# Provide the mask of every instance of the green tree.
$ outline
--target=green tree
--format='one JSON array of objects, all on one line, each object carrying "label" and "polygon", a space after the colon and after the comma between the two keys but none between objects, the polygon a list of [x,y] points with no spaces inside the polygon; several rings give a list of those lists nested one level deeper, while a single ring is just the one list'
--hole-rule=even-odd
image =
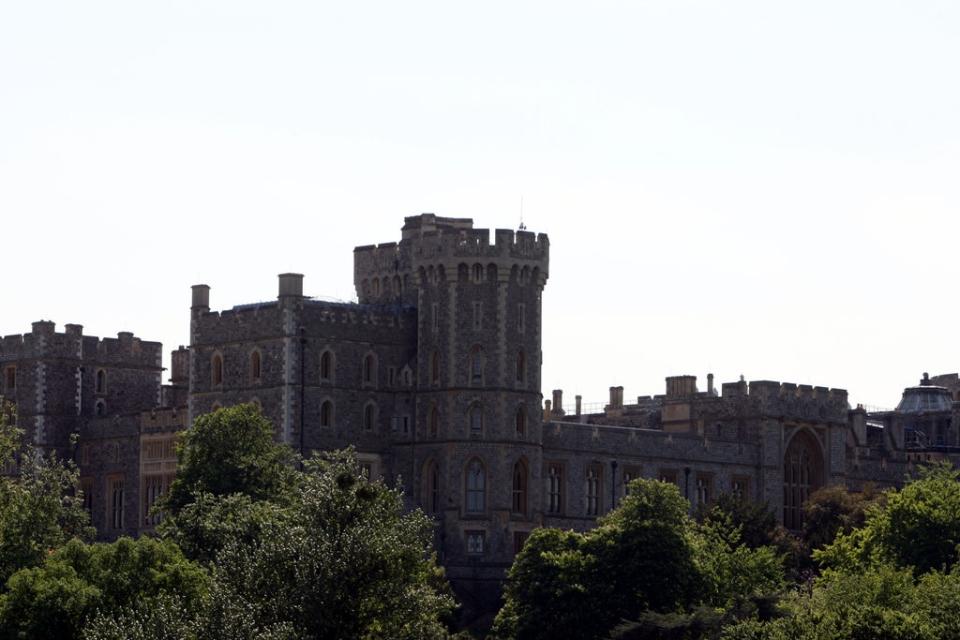
[{"label": "green tree", "polygon": [[256,406],[251,404],[242,404],[199,416],[194,422],[193,426],[182,434],[177,446],[178,465],[177,475],[168,492],[155,508],[175,518],[185,506],[196,501],[197,496],[204,494],[219,496],[243,494],[256,501],[282,501],[288,498],[297,476],[295,466],[296,456],[289,447],[275,442],[273,427]]},{"label": "green tree", "polygon": [[[280,504],[251,500],[249,496],[200,496],[199,501],[183,508],[178,517],[196,525],[196,531],[217,541],[204,551],[216,550],[211,566],[212,585],[200,611],[187,621],[162,613],[132,607],[98,618],[86,640],[150,637],[121,635],[129,625],[172,640],[398,639],[441,638],[447,634],[441,620],[454,607],[447,583],[431,552],[433,522],[419,511],[407,512],[400,492],[365,478],[352,452],[345,451],[306,461],[293,493]],[[185,535],[191,541],[200,537],[194,532]]]},{"label": "green tree", "polygon": [[829,544],[841,533],[848,535],[855,529],[864,526],[868,509],[875,505],[882,505],[885,497],[884,493],[877,490],[874,485],[869,484],[860,492],[850,491],[841,485],[832,485],[819,489],[812,494],[804,505],[804,520],[802,538],[809,549],[813,550],[821,548]]},{"label": "green tree", "polygon": [[265,522],[263,533],[253,541],[231,540],[219,554],[214,566],[215,598],[207,618],[213,625],[203,633],[214,634],[238,604],[254,612],[253,618],[266,629],[289,623],[300,637],[317,639],[392,638],[396,639],[439,638],[446,634],[440,619],[454,605],[446,582],[431,553],[432,522],[419,511],[407,512],[400,492],[364,478],[354,455],[350,451],[329,454],[306,462],[297,499],[289,506],[290,518],[285,523]]},{"label": "green tree", "polygon": [[89,526],[89,516],[83,508],[76,467],[69,461],[63,461],[53,454],[46,456],[29,445],[24,446],[21,441],[22,432],[15,427],[9,417],[13,410],[9,406],[0,408],[0,469],[16,462],[17,472],[12,476],[0,475],[0,590],[18,569],[40,565],[50,551],[59,547],[72,537],[91,539],[95,530]]},{"label": "green tree", "polygon": [[157,530],[160,535],[175,542],[188,558],[207,564],[213,563],[218,552],[229,543],[253,544],[266,533],[267,523],[271,524],[270,532],[283,528],[292,519],[292,513],[288,506],[266,501],[255,501],[249,495],[237,494],[218,496],[206,492],[194,496],[194,501],[182,507],[176,516],[167,518],[158,525]]},{"label": "green tree", "polygon": [[876,504],[867,509],[864,527],[837,536],[833,543],[813,555],[826,567],[839,567],[853,570],[874,564],[890,562],[901,568],[912,568],[917,575],[936,569],[950,570],[957,561],[960,538],[960,473],[945,462],[921,468],[918,477],[909,481],[902,490],[888,492],[885,505]]},{"label": "green tree", "polygon": [[135,540],[123,538],[113,543],[86,544],[78,540],[72,540],[49,556],[41,566],[19,570],[8,582],[9,591],[0,598],[0,638],[55,638],[67,640],[79,637],[84,624],[98,612],[118,612],[134,603],[145,602],[164,594],[174,594],[181,597],[186,615],[200,606],[201,597],[208,587],[209,578],[204,570],[187,560],[174,543],[145,537]]},{"label": "green tree", "polygon": [[510,570],[505,589],[505,603],[497,617],[494,630],[497,637],[526,639],[553,638],[560,640],[598,637],[607,629],[614,617],[601,614],[607,607],[607,599],[613,586],[603,575],[604,568],[596,555],[587,550],[584,534],[549,528],[540,528],[532,532]]},{"label": "green tree", "polygon": [[684,633],[709,625],[719,625],[720,615],[707,611],[690,613],[698,604],[723,609],[741,600],[779,590],[783,580],[780,557],[770,548],[750,549],[740,542],[740,527],[733,526],[729,517],[718,517],[699,528],[688,515],[689,504],[674,485],[650,480],[635,480],[620,507],[601,519],[596,528],[583,534],[546,529],[534,531],[510,570],[505,590],[505,603],[496,620],[494,630],[497,637],[527,639],[606,637],[623,619],[635,621],[617,630],[618,637],[634,637],[638,633],[652,633],[651,629],[685,629]]}]

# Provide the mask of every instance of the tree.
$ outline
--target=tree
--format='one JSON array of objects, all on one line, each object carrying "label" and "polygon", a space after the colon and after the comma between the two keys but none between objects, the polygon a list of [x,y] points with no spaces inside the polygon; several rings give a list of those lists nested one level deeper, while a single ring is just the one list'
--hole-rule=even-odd
[{"label": "tree", "polygon": [[553,638],[559,640],[598,637],[608,628],[612,618],[603,614],[612,585],[604,580],[603,569],[598,557],[586,549],[584,534],[549,528],[540,528],[532,532],[511,567],[505,589],[505,604],[497,616],[494,631],[496,637],[526,639]]},{"label": "tree", "polygon": [[220,496],[207,493],[201,493],[194,496],[194,501],[181,507],[177,516],[165,518],[156,529],[160,535],[175,542],[188,558],[208,565],[214,562],[217,554],[229,543],[251,544],[266,534],[268,522],[270,532],[280,530],[291,521],[291,512],[286,506],[263,500],[256,501],[246,494],[235,494]]},{"label": "tree", "polygon": [[[448,585],[431,552],[433,522],[419,511],[406,512],[400,492],[365,478],[352,451],[333,453],[307,461],[292,493],[280,504],[252,500],[245,495],[219,496],[200,495],[199,501],[183,508],[177,518],[216,540],[204,553],[213,552],[211,589],[198,613],[184,622],[161,611],[153,612],[131,607],[97,620],[88,640],[148,637],[118,635],[129,624],[170,640],[250,640],[395,638],[399,640],[447,637],[441,619],[454,607]],[[194,541],[198,536],[190,532],[186,537]],[[201,515],[200,506],[211,509]]]},{"label": "tree", "polygon": [[289,506],[290,518],[286,523],[265,522],[263,534],[253,541],[231,540],[217,556],[214,571],[214,605],[207,614],[214,625],[206,631],[213,634],[239,602],[251,611],[257,623],[268,628],[289,623],[300,637],[346,640],[373,637],[404,639],[444,637],[445,630],[439,619],[454,605],[445,580],[431,553],[432,521],[419,511],[406,512],[400,492],[365,479],[353,453],[347,450],[307,461],[297,499]]},{"label": "tree", "polygon": [[812,494],[804,505],[804,520],[802,538],[810,550],[821,548],[832,542],[840,532],[848,536],[855,528],[861,527],[865,522],[868,509],[875,505],[882,505],[885,498],[884,493],[878,491],[874,485],[868,484],[861,492],[853,492],[840,485],[832,485],[819,489]]},{"label": "tree", "polygon": [[[599,520],[597,528],[582,534],[541,528],[532,534],[510,570],[505,590],[505,602],[493,628],[498,637],[525,639],[606,637],[621,620],[633,620],[617,630],[618,637],[638,637],[655,629],[691,633],[711,625],[719,627],[722,612],[752,598],[778,592],[783,583],[782,562],[774,550],[766,547],[751,549],[740,542],[740,527],[734,526],[729,517],[715,516],[715,520],[698,527],[688,516],[689,504],[674,485],[650,480],[636,480],[619,508]],[[702,604],[714,610],[693,611]]]},{"label": "tree", "polygon": [[177,595],[183,604],[185,616],[197,609],[210,579],[201,568],[187,560],[173,542],[144,537],[136,540],[122,538],[113,543],[86,544],[73,539],[60,549],[50,554],[41,566],[19,570],[8,582],[9,591],[0,598],[0,638],[55,638],[67,640],[79,637],[84,624],[98,611],[102,613],[117,612],[135,603],[149,604],[152,599],[165,594]]},{"label": "tree", "polygon": [[194,502],[201,493],[219,496],[241,494],[249,496],[252,500],[283,501],[288,497],[297,475],[294,465],[297,457],[289,447],[275,442],[273,427],[256,406],[251,404],[242,404],[199,416],[191,428],[183,433],[177,447],[178,464],[177,475],[168,492],[155,508],[175,518],[182,508]]},{"label": "tree", "polygon": [[920,468],[918,477],[909,481],[902,490],[888,492],[885,505],[875,504],[867,509],[864,526],[847,534],[842,533],[828,546],[813,555],[826,567],[842,567],[849,570],[889,562],[901,568],[910,568],[918,575],[937,569],[950,570],[957,562],[960,539],[960,473],[947,462]]},{"label": "tree", "polygon": [[95,532],[89,525],[89,516],[83,508],[77,470],[71,461],[62,461],[53,454],[46,456],[29,445],[25,446],[21,443],[22,432],[15,427],[9,417],[12,413],[12,407],[0,407],[0,469],[15,463],[18,469],[14,476],[0,475],[0,590],[14,572],[22,568],[40,565],[50,551],[62,545],[73,536],[91,540]]}]

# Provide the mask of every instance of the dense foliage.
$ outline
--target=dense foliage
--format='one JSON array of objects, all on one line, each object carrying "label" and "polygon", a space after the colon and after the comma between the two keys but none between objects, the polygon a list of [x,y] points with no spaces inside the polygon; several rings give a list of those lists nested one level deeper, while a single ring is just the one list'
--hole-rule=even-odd
[{"label": "dense foliage", "polygon": [[352,451],[332,453],[297,464],[291,449],[273,441],[273,429],[254,406],[242,405],[199,418],[194,427],[184,435],[179,450],[182,462],[170,499],[160,506],[169,514],[159,531],[166,539],[176,542],[187,556],[210,568],[211,588],[196,615],[176,617],[163,609],[182,605],[182,600],[170,599],[154,611],[133,605],[113,615],[101,615],[88,630],[87,640],[114,638],[127,626],[161,637],[219,639],[438,638],[447,636],[441,620],[454,606],[446,581],[431,552],[432,522],[419,511],[407,512],[400,492],[364,477]]},{"label": "dense foliage", "polygon": [[[721,611],[781,589],[784,579],[779,556],[769,547],[752,549],[741,542],[739,529],[728,519],[719,519],[698,526],[688,515],[689,505],[674,485],[650,480],[635,480],[620,507],[601,519],[598,527],[585,533],[540,529],[533,533],[511,568],[505,591],[505,604],[496,620],[495,635],[508,639],[605,638],[622,620],[635,620],[634,628],[654,619],[661,627],[666,615],[692,611],[695,607],[704,606]],[[692,617],[680,622],[691,625]]]},{"label": "dense foliage", "polygon": [[178,466],[176,478],[157,508],[175,516],[201,494],[224,496],[239,494],[247,496],[252,500],[281,502],[292,495],[291,489],[297,478],[295,464],[296,457],[291,448],[275,444],[273,427],[254,404],[242,404],[199,416],[192,427],[183,434],[177,445]]},{"label": "dense foliage", "polygon": [[134,540],[123,538],[114,543],[89,545],[75,539],[48,556],[41,566],[18,571],[7,583],[8,591],[0,599],[0,638],[56,638],[67,640],[78,637],[85,623],[96,613],[117,611],[137,603],[150,607],[154,598],[164,594],[175,594],[179,596],[186,612],[195,610],[207,588],[208,576],[201,568],[186,559],[174,543],[144,537]]},{"label": "dense foliage", "polygon": [[13,425],[11,406],[0,407],[0,468],[17,467],[13,476],[0,474],[0,587],[17,571],[41,564],[50,551],[62,545],[72,537],[91,539],[94,532],[89,525],[89,517],[83,508],[76,467],[71,462],[58,459],[55,455],[45,456],[31,446],[22,443],[22,432]]}]

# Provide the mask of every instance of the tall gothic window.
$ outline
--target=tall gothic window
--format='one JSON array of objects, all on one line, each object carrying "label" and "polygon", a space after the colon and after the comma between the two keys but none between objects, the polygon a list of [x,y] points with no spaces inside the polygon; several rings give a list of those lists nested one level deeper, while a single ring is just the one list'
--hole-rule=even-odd
[{"label": "tall gothic window", "polygon": [[471,407],[469,414],[469,431],[471,436],[478,436],[482,435],[483,429],[483,410],[481,405],[476,404]]},{"label": "tall gothic window", "polygon": [[482,384],[483,378],[483,354],[482,349],[478,344],[471,349],[470,358],[470,375],[472,384]]},{"label": "tall gothic window", "polygon": [[376,409],[375,404],[369,403],[364,407],[363,422],[363,426],[364,430],[371,431],[374,427],[376,419]]},{"label": "tall gothic window", "polygon": [[548,498],[548,512],[552,514],[561,514],[563,510],[563,469],[562,465],[555,463],[551,463],[548,468],[547,490]]},{"label": "tall gothic window", "polygon": [[525,408],[522,406],[517,409],[515,416],[515,424],[516,434],[519,436],[524,436],[526,431],[526,426],[527,420]]},{"label": "tall gothic window", "polygon": [[322,402],[320,409],[320,426],[325,427],[329,427],[333,425],[333,419],[334,409],[333,404],[329,399]]},{"label": "tall gothic window", "polygon": [[328,381],[332,379],[333,367],[333,355],[329,350],[325,350],[321,356],[320,363],[320,380]]},{"label": "tall gothic window", "polygon": [[376,377],[376,365],[375,358],[372,354],[368,354],[363,360],[362,377],[364,384],[373,384]]},{"label": "tall gothic window", "polygon": [[258,350],[254,350],[251,355],[250,362],[250,373],[251,377],[255,382],[261,379],[261,355]]},{"label": "tall gothic window", "polygon": [[427,512],[431,514],[436,514],[440,512],[439,469],[438,465],[434,460],[427,465],[424,480],[424,496],[423,505]]},{"label": "tall gothic window", "polygon": [[526,514],[527,510],[528,494],[527,490],[528,482],[528,475],[527,466],[523,460],[519,460],[514,466],[513,473],[512,511],[517,514]]},{"label": "tall gothic window", "polygon": [[516,381],[519,383],[523,383],[526,378],[526,360],[524,351],[520,350],[517,355],[516,364]]},{"label": "tall gothic window", "polygon": [[803,505],[813,491],[822,486],[823,470],[823,461],[817,441],[809,432],[804,431],[795,435],[787,449],[784,461],[784,525],[790,530],[800,530],[803,525]]},{"label": "tall gothic window", "polygon": [[109,516],[111,529],[122,529],[124,526],[124,481],[122,477],[116,477],[109,480],[110,508]]},{"label": "tall gothic window", "polygon": [[467,467],[466,480],[466,511],[470,513],[479,513],[485,511],[485,470],[481,462],[477,459],[472,459]]},{"label": "tall gothic window", "polygon": [[98,369],[96,373],[96,382],[95,380],[96,392],[98,394],[102,394],[106,393],[106,373],[104,369]]},{"label": "tall gothic window", "polygon": [[432,406],[429,416],[429,433],[431,438],[436,439],[439,434],[439,412],[436,406]]},{"label": "tall gothic window", "polygon": [[439,352],[435,350],[432,354],[431,359],[431,382],[435,385],[439,384],[440,380],[440,356]]},{"label": "tall gothic window", "polygon": [[596,516],[600,514],[601,501],[602,471],[598,464],[592,464],[587,467],[585,478],[585,488],[584,492],[585,500],[585,508],[587,516]]},{"label": "tall gothic window", "polygon": [[223,357],[219,354],[215,354],[212,359],[212,381],[213,385],[221,385],[223,382]]}]

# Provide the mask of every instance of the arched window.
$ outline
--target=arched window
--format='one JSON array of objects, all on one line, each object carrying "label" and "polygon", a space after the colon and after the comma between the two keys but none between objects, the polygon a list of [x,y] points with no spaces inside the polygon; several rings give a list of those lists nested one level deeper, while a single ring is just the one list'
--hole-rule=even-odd
[{"label": "arched window", "polygon": [[469,431],[471,436],[480,436],[483,432],[483,411],[482,406],[478,404],[474,404],[469,411]]},{"label": "arched window", "polygon": [[370,294],[370,287],[368,279],[364,279],[361,284],[361,292],[365,300]]},{"label": "arched window", "polygon": [[472,384],[482,384],[483,380],[483,368],[484,364],[483,359],[483,353],[482,349],[479,345],[475,345],[471,350],[470,355],[470,379]]},{"label": "arched window", "polygon": [[490,282],[496,282],[498,278],[498,270],[495,264],[492,263],[487,266],[487,280]]},{"label": "arched window", "polygon": [[373,354],[367,354],[363,360],[362,377],[363,383],[373,385],[376,379],[376,361]]},{"label": "arched window", "polygon": [[389,277],[383,277],[383,293],[385,297],[389,297],[391,294],[391,287],[390,282],[391,282]]},{"label": "arched window", "polygon": [[474,283],[480,283],[483,281],[484,273],[484,267],[480,264],[475,264],[473,267],[473,279]]},{"label": "arched window", "polygon": [[402,293],[402,281],[399,275],[395,275],[393,282],[393,291],[396,296],[400,296]]},{"label": "arched window", "polygon": [[439,465],[434,461],[429,461],[425,468],[424,479],[424,487],[423,506],[427,513],[432,514],[437,514],[440,510],[440,485]]},{"label": "arched window", "polygon": [[787,449],[784,461],[784,525],[790,530],[800,530],[803,525],[803,505],[811,493],[823,485],[823,460],[816,438],[808,431],[801,431],[795,435]]},{"label": "arched window", "polygon": [[435,404],[431,409],[429,416],[429,433],[431,438],[436,439],[439,433],[439,412]]},{"label": "arched window", "polygon": [[104,401],[98,400],[95,405],[95,414],[98,416],[106,416],[106,409]]},{"label": "arched window", "polygon": [[250,373],[251,377],[255,382],[261,379],[261,355],[259,350],[254,350],[251,355],[250,362]]},{"label": "arched window", "polygon": [[106,394],[106,371],[103,369],[98,369],[96,373],[96,382],[95,380],[97,394]]},{"label": "arched window", "polygon": [[477,459],[473,459],[468,463],[466,471],[466,511],[469,513],[482,513],[485,509],[485,470],[481,462]]},{"label": "arched window", "polygon": [[431,357],[431,381],[433,385],[439,384],[440,380],[440,355],[438,351],[434,351]]},{"label": "arched window", "polygon": [[513,513],[526,515],[527,509],[527,501],[528,495],[527,491],[528,481],[528,472],[526,463],[521,459],[514,465],[513,474],[512,509]]},{"label": "arched window", "polygon": [[516,381],[519,383],[523,383],[526,378],[526,360],[524,351],[520,350],[517,355],[516,364]]},{"label": "arched window", "polygon": [[515,424],[516,434],[519,436],[525,436],[527,419],[525,408],[522,406],[517,409],[515,416]]},{"label": "arched window", "polygon": [[364,430],[369,431],[373,430],[376,423],[376,406],[372,402],[365,405],[363,416],[363,426]]},{"label": "arched window", "polygon": [[329,399],[322,402],[320,409],[320,426],[325,427],[330,427],[333,425],[334,413],[334,408],[333,404]]},{"label": "arched window", "polygon": [[320,370],[319,374],[321,380],[326,381],[332,380],[333,374],[333,355],[331,351],[325,350],[322,354],[320,360]]},{"label": "arched window", "polygon": [[373,278],[372,283],[372,293],[373,297],[379,297],[380,293],[380,282],[378,278]]},{"label": "arched window", "polygon": [[212,366],[212,385],[222,385],[223,381],[223,357],[219,354],[215,354],[212,359],[211,368]]}]

